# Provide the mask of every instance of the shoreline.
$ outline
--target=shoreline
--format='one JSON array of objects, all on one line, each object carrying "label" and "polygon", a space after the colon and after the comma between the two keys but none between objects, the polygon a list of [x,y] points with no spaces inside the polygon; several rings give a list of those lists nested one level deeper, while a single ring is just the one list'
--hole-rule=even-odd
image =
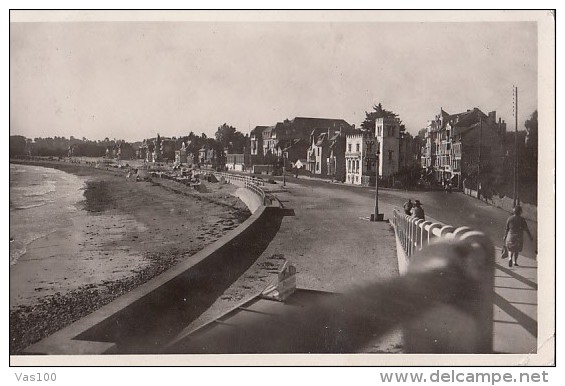
[{"label": "shoreline", "polygon": [[[235,189],[233,185],[207,184],[209,193],[199,193],[174,181],[136,182],[126,180],[125,174],[118,170],[107,171],[81,165],[58,162],[12,162],[22,164],[53,168],[87,178],[80,216],[71,229],[53,236],[49,242],[40,241],[33,245],[46,248],[30,248],[35,254],[34,259],[50,258],[59,262],[59,268],[52,272],[43,270],[48,267],[46,259],[43,266],[25,258],[18,262],[20,272],[14,277],[15,268],[10,270],[10,354],[17,354],[27,346],[53,333],[151,279],[215,241],[249,217],[250,213],[243,203],[231,194]],[[12,307],[14,282],[27,287],[28,299]],[[70,285],[61,279],[63,275],[74,281]],[[27,272],[28,282],[22,281],[22,272]],[[33,282],[40,276],[44,283]]]}]

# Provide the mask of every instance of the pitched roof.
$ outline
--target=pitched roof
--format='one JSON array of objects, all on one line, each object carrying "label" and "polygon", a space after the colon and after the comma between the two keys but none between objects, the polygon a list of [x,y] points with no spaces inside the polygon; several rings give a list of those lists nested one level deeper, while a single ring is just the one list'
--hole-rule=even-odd
[{"label": "pitched roof", "polygon": [[449,115],[444,121],[444,127],[449,121],[453,127],[468,127],[480,121],[481,118],[485,119],[488,117],[484,113],[477,108],[473,108],[475,109],[465,111],[465,112],[454,114]]},{"label": "pitched roof", "polygon": [[311,130],[310,136],[314,136],[316,137],[323,133],[327,131],[327,128],[325,128],[317,127]]},{"label": "pitched roof", "polygon": [[323,118],[301,117],[296,117],[289,122],[294,125],[298,126],[319,127],[334,128],[338,128],[342,127],[343,128],[350,127],[352,126],[343,119]]},{"label": "pitched roof", "polygon": [[255,128],[251,130],[250,134],[252,135],[253,134],[257,135],[261,134],[264,130],[268,128],[270,126],[256,126]]},{"label": "pitched roof", "polygon": [[322,146],[326,141],[327,137],[327,133],[321,133],[318,137],[316,142],[316,146]]},{"label": "pitched roof", "polygon": [[345,120],[341,119],[318,118],[300,117],[296,117],[291,120],[284,120],[283,122],[279,122],[275,125],[274,129],[278,137],[307,138],[311,135],[313,130],[320,127],[326,131],[331,128],[337,130],[341,129],[347,131],[352,129],[352,125],[348,124]]},{"label": "pitched roof", "polygon": [[335,141],[340,137],[340,133],[339,132],[335,132],[337,133],[333,133],[335,134],[328,139],[331,141]]}]

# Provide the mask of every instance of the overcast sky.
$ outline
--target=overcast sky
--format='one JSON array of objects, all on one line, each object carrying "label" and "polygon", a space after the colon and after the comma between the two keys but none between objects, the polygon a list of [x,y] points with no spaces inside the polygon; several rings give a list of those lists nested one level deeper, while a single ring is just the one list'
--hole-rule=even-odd
[{"label": "overcast sky", "polygon": [[439,112],[440,106],[450,114],[479,106],[485,113],[494,110],[514,129],[512,113],[512,84],[519,86],[519,125],[537,108],[537,29],[535,23],[518,22],[468,23],[433,23],[351,22],[347,23],[277,22],[236,23],[232,22],[52,22],[48,23],[10,23],[10,133],[32,137],[62,136],[94,139],[113,138],[134,141],[160,134],[164,136],[187,135],[190,131],[212,135],[218,126],[225,122],[246,133],[256,125],[268,125],[298,116],[342,118],[358,127],[373,104],[381,102],[385,108],[397,112],[411,133],[415,133]]}]

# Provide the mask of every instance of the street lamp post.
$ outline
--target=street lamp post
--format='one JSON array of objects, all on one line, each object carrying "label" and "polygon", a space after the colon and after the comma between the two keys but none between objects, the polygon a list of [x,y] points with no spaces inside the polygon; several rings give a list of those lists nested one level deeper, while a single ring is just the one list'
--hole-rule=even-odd
[{"label": "street lamp post", "polygon": [[286,186],[286,177],[285,179],[286,171],[286,152],[283,151],[282,155],[283,157],[283,186]]},{"label": "street lamp post", "polygon": [[380,221],[384,221],[384,214],[380,213],[379,212],[379,206],[378,208],[379,200],[379,187],[378,189],[379,183],[379,176],[380,156],[380,152],[378,148],[377,147],[375,163],[376,167],[375,177],[375,186],[376,190],[375,195],[375,205],[374,212],[371,216],[371,221],[375,222]]}]

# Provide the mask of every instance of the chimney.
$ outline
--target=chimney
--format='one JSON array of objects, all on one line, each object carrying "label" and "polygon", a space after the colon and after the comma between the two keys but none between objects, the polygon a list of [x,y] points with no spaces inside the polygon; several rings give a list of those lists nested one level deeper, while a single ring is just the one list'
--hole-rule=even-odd
[{"label": "chimney", "polygon": [[496,111],[492,111],[488,113],[488,121],[490,125],[491,123],[493,126],[496,122]]}]

